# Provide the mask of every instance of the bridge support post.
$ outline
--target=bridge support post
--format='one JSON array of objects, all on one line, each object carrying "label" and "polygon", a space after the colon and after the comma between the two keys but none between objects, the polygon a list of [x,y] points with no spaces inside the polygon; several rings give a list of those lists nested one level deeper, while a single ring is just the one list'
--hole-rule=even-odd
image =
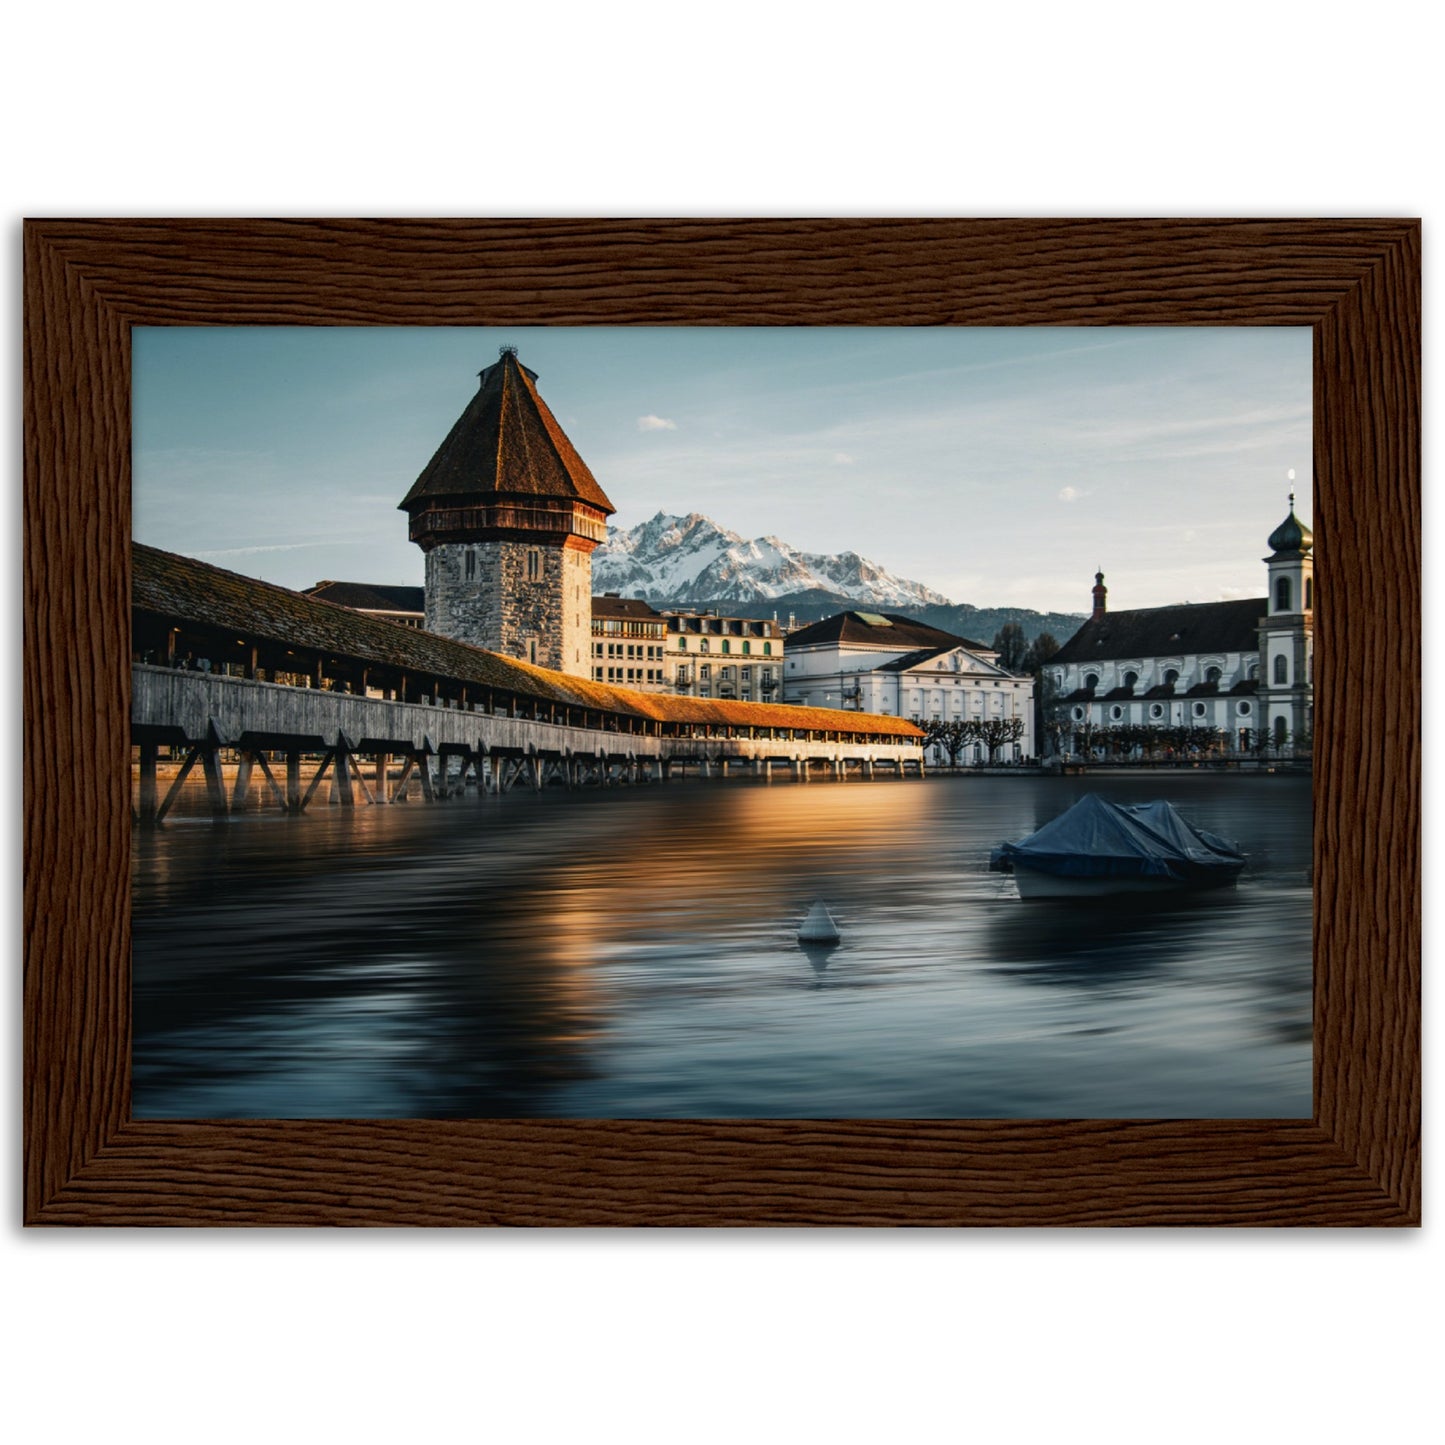
[{"label": "bridge support post", "polygon": [[350,752],[344,747],[339,746],[336,751],[334,770],[336,800],[344,807],[354,807],[351,769],[352,759]]},{"label": "bridge support post", "polygon": [[288,813],[299,814],[302,808],[300,781],[300,750],[292,748],[286,751],[286,806]]},{"label": "bridge support post", "polygon": [[242,813],[248,797],[252,772],[254,764],[254,755],[249,751],[241,753],[230,808],[231,813]]},{"label": "bridge support post", "polygon": [[374,778],[375,801],[380,804],[389,804],[391,800],[389,790],[390,755],[384,752],[378,752],[375,757]]},{"label": "bridge support post", "polygon": [[203,746],[202,760],[211,811],[215,816],[224,816],[228,811],[225,789],[221,769],[219,747],[209,742]]},{"label": "bridge support post", "polygon": [[155,743],[142,743],[140,747],[140,776],[139,821],[148,826],[156,823],[157,805],[157,769],[158,747]]}]

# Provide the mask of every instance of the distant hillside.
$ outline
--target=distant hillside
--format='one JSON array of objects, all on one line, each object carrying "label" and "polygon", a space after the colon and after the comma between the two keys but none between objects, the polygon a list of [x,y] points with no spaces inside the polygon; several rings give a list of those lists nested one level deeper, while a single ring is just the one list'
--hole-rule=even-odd
[{"label": "distant hillside", "polygon": [[593,590],[599,594],[612,590],[625,597],[643,597],[657,608],[714,609],[729,615],[788,621],[790,614],[800,626],[847,609],[900,612],[954,634],[989,645],[1005,623],[1019,623],[1029,641],[1046,631],[1062,645],[1084,620],[1082,614],[1042,613],[1020,608],[984,608],[952,602],[922,584],[897,577],[852,551],[830,556],[804,553],[775,537],[746,540],[697,512],[681,517],[661,513],[630,530],[613,532],[593,555]]},{"label": "distant hillside", "polygon": [[[1043,613],[1020,608],[982,608],[966,604],[889,606],[882,610],[899,612],[947,632],[988,645],[1006,623],[1018,623],[1031,643],[1041,633],[1050,633],[1060,645],[1070,639],[1085,619],[1083,614]],[[648,598],[655,607],[700,610],[715,609],[724,615],[770,619],[776,616],[785,626],[791,615],[800,626],[846,610],[880,610],[875,604],[816,589],[749,603],[710,598],[694,598],[664,601]]]}]

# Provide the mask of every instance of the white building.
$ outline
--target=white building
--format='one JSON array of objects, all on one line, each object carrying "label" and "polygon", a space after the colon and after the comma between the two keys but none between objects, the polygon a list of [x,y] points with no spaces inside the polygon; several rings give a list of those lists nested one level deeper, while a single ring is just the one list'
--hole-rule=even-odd
[{"label": "white building", "polygon": [[[1022,722],[1021,735],[998,753],[996,760],[1020,760],[1034,756],[1033,679],[1012,674],[998,664],[995,650],[898,615],[848,611],[791,633],[785,640],[784,703],[859,711],[929,722]],[[961,760],[972,762],[986,761],[989,748],[982,741],[970,743]]]},{"label": "white building", "polygon": [[1109,734],[1125,737],[1125,751],[1145,747],[1139,735],[1120,731],[1142,727],[1179,738],[1181,729],[1201,729],[1193,746],[1221,746],[1230,751],[1250,751],[1265,737],[1273,747],[1307,749],[1313,726],[1313,543],[1311,531],[1294,516],[1292,496],[1290,515],[1268,538],[1267,597],[1110,613],[1102,572],[1095,575],[1092,616],[1049,662],[1053,712],[1063,752],[1086,753],[1111,744]]}]

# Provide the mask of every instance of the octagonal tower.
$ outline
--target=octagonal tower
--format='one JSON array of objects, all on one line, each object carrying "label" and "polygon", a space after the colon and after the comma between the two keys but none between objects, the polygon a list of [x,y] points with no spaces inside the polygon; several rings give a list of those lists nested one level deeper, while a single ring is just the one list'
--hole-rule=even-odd
[{"label": "octagonal tower", "polygon": [[606,518],[616,511],[536,390],[537,374],[519,363],[515,348],[503,347],[496,363],[479,373],[480,388],[400,505],[410,518],[410,538],[425,552],[425,627],[432,632],[575,676],[590,677],[591,553],[606,535]]}]

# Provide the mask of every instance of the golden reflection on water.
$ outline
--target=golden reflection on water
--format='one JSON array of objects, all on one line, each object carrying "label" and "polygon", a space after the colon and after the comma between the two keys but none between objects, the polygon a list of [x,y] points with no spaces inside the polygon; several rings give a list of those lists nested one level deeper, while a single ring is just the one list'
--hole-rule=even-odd
[{"label": "golden reflection on water", "polygon": [[[1121,802],[1167,794],[1202,826],[1244,842],[1252,864],[1236,893],[1156,911],[1021,903],[1007,880],[986,871],[989,848],[1064,810],[1083,789],[1075,780],[973,779],[688,784],[627,790],[461,799],[434,807],[323,809],[298,820],[252,814],[218,825],[197,818],[135,837],[136,1112],[139,1117],[359,1115],[457,1117],[514,1114],[634,1116],[1299,1116],[1309,1114],[1310,811],[1308,781],[1186,778],[1118,782]],[[826,901],[844,935],[835,951],[803,950],[794,933],[814,900]]]}]

